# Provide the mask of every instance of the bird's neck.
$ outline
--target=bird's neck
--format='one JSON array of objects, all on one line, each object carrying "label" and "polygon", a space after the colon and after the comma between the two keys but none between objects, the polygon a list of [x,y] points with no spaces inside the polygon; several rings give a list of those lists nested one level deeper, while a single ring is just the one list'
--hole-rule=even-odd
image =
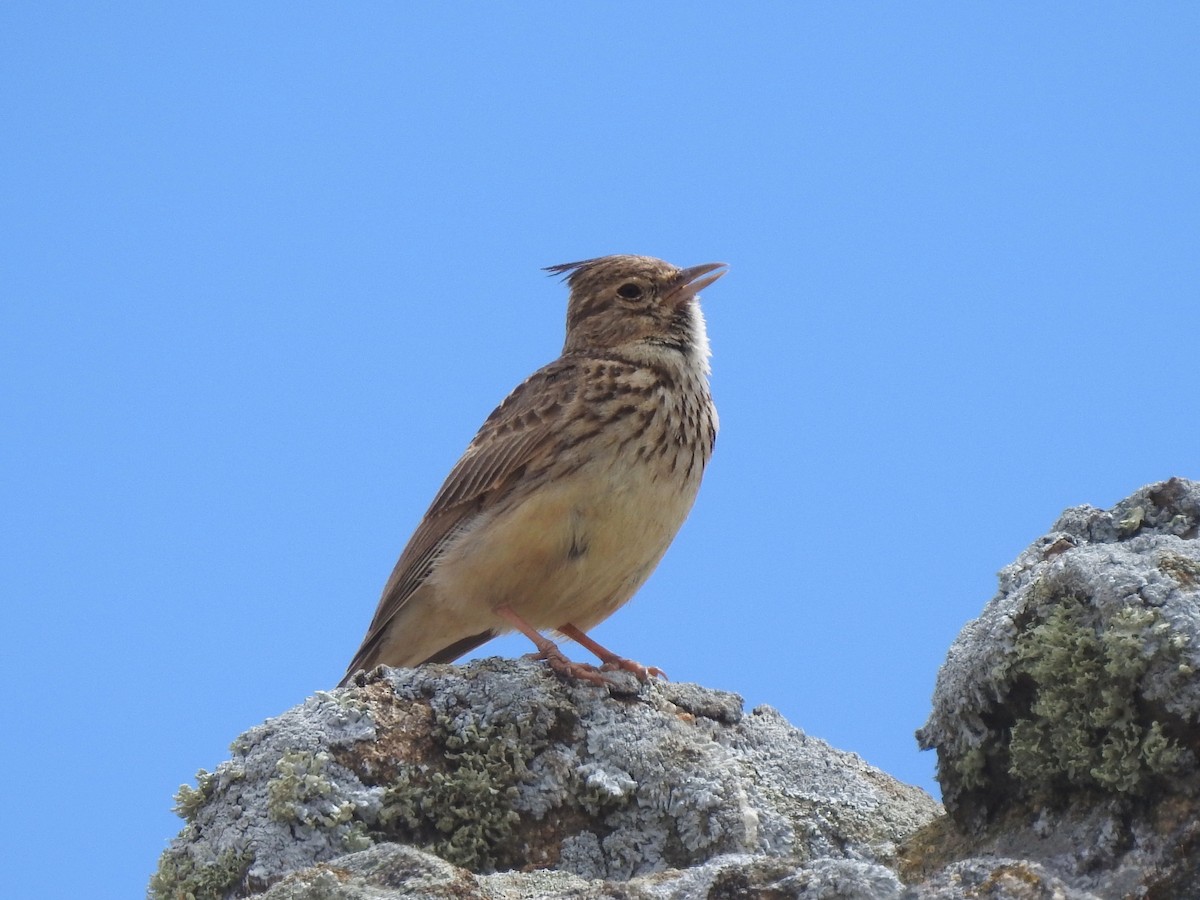
[{"label": "bird's neck", "polygon": [[698,304],[692,302],[679,311],[666,334],[641,340],[635,345],[646,358],[656,364],[683,369],[686,374],[706,379],[710,372],[709,360],[711,353],[704,318]]},{"label": "bird's neck", "polygon": [[570,342],[564,348],[564,356],[612,357],[638,365],[670,371],[682,378],[706,381],[711,371],[709,364],[710,348],[703,316],[698,306],[694,304],[680,312],[667,330],[660,334],[651,335],[609,346],[572,346]]},{"label": "bird's neck", "polygon": [[672,339],[656,339],[652,338],[614,348],[614,355],[639,365],[675,372],[681,377],[706,380],[710,372],[707,341],[685,343]]}]

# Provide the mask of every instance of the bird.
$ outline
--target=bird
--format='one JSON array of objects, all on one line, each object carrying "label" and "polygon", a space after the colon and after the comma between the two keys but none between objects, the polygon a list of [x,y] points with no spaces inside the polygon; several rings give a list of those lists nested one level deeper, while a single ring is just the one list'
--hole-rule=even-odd
[{"label": "bird", "polygon": [[[569,290],[562,355],[525,379],[488,417],[446,479],[398,559],[363,640],[340,684],[349,685],[360,670],[450,662],[500,634],[518,631],[530,639],[551,670],[569,679],[603,683],[612,671],[629,671],[643,681],[666,674],[615,654],[585,634],[629,600],[657,566],[693,506],[716,440],[719,419],[709,390],[710,348],[697,294],[728,272],[725,262],[679,268],[655,257],[621,254],[550,266],[543,271],[564,278]],[[583,646],[600,660],[600,666],[571,661],[545,632],[554,632]]]}]

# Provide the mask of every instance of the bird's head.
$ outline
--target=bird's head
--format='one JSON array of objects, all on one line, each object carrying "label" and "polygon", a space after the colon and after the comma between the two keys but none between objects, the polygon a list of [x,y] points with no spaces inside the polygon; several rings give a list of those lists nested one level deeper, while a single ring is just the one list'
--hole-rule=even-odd
[{"label": "bird's head", "polygon": [[709,351],[703,317],[696,299],[699,291],[713,283],[727,271],[724,263],[712,263],[681,269],[656,258],[630,255],[614,255],[549,267],[545,271],[565,276],[570,289],[564,353],[621,349],[626,352],[656,357],[671,353],[681,353],[689,360],[705,366]]}]

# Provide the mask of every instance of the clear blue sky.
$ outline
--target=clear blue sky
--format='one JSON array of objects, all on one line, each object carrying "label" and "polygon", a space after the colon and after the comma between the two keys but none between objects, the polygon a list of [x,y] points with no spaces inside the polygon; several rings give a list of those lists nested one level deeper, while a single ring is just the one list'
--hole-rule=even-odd
[{"label": "clear blue sky", "polygon": [[[71,4],[11,1],[0,6],[0,404],[5,798],[3,882],[12,896],[137,897],[179,821],[168,811],[177,785],[224,760],[236,734],[334,684],[358,643],[398,552],[477,425],[510,388],[560,350],[565,291],[539,267],[617,251],[660,256],[682,265],[725,260],[731,273],[705,294],[722,433],[695,511],[650,584],[595,634],[605,644],[671,674],[776,706],[796,725],[930,790],[934,759],[914,746],[939,666],[953,637],[995,591],[995,574],[1071,504],[1110,505],[1148,481],[1199,474],[1200,7],[1193,3],[685,4]],[[484,653],[523,654],[525,641],[506,638]]]}]

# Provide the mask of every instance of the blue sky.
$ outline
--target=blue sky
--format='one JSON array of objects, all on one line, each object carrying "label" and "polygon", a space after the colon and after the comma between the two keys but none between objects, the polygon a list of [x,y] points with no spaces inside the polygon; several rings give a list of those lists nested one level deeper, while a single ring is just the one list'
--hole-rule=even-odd
[{"label": "blue sky", "polygon": [[[15,896],[136,897],[180,822],[169,811],[176,786],[222,761],[238,733],[334,684],[358,644],[394,560],[448,470],[491,407],[561,346],[565,291],[539,267],[617,251],[660,256],[681,265],[725,260],[732,271],[705,295],[722,432],[696,508],[660,568],[636,599],[593,633],[601,642],[670,674],[778,707],[795,725],[931,791],[934,760],[913,742],[949,642],[995,591],[995,573],[1073,504],[1111,505],[1148,481],[1200,474],[1196,336],[1200,320],[1200,8],[1193,4],[428,4],[9,4],[0,5],[0,422],[5,763],[4,882]],[[503,639],[483,653],[524,654],[524,639]]]}]

